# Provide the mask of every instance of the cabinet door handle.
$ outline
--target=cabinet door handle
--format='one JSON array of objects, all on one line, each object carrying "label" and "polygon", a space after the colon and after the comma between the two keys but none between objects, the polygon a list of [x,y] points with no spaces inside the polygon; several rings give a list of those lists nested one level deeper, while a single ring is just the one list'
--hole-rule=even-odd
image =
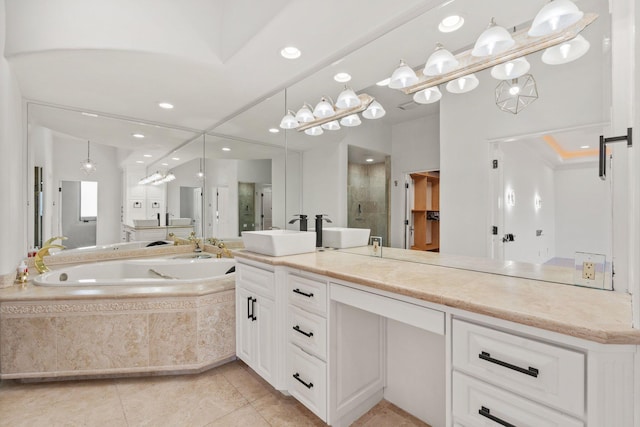
[{"label": "cabinet door handle", "polygon": [[489,352],[482,351],[478,356],[479,358],[487,361],[516,371],[533,377],[537,378],[539,374],[539,370],[532,367],[528,367],[528,369],[523,368],[498,359],[492,358]]},{"label": "cabinet door handle", "polygon": [[247,298],[247,307],[248,319],[252,319],[253,318],[252,311],[252,297],[250,296],[248,297]]},{"label": "cabinet door handle", "polygon": [[312,293],[306,293],[299,290],[301,289],[297,288],[292,290],[294,291],[293,292],[304,296],[310,298],[311,298],[315,295]]},{"label": "cabinet door handle", "polygon": [[501,419],[500,418],[490,414],[490,409],[483,406],[482,406],[480,410],[478,411],[479,415],[480,415],[489,419],[505,427],[516,427],[516,426]]},{"label": "cabinet door handle", "polygon": [[294,328],[293,329],[301,334],[306,336],[307,337],[311,337],[314,335],[313,332],[306,332],[300,329],[301,328],[297,325],[296,325],[292,327]]},{"label": "cabinet door handle", "polygon": [[299,373],[295,373],[294,375],[293,373],[293,378],[294,378],[301,383],[306,387],[309,389],[313,388],[313,383],[307,383],[303,380],[300,378],[300,374]]},{"label": "cabinet door handle", "polygon": [[251,311],[252,321],[256,321],[257,319],[257,317],[255,315],[255,304],[257,301],[257,299],[256,298],[252,298],[251,301],[252,309]]}]

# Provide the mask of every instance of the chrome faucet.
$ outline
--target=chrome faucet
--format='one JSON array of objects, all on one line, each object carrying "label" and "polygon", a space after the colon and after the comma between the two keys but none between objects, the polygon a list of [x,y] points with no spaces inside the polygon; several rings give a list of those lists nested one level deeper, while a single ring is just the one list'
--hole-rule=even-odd
[{"label": "chrome faucet", "polygon": [[44,261],[44,257],[50,255],[49,250],[52,248],[65,249],[65,246],[56,244],[53,244],[53,242],[59,239],[62,241],[67,239],[67,237],[61,236],[57,236],[49,239],[44,243],[42,248],[37,252],[34,258],[34,263],[37,271],[42,274],[51,270],[45,265]]}]

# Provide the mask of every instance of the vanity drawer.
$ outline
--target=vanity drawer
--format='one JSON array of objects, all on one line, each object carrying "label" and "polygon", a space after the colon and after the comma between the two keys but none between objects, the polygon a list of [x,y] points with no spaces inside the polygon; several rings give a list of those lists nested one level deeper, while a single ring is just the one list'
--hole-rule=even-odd
[{"label": "vanity drawer", "polygon": [[552,345],[525,338],[454,319],[453,324],[453,364],[454,368],[471,374],[501,387],[557,408],[568,411],[580,417],[584,415],[585,387],[585,359],[583,354]]},{"label": "vanity drawer", "polygon": [[289,305],[289,318],[288,333],[290,342],[299,346],[304,350],[317,356],[323,360],[326,360],[327,333],[326,319],[315,314],[307,312],[293,305]]},{"label": "vanity drawer", "polygon": [[297,306],[306,311],[310,311],[326,317],[327,307],[327,286],[326,282],[314,280],[293,274],[289,274],[287,279],[288,285],[288,299],[289,303]]},{"label": "vanity drawer", "polygon": [[275,274],[271,271],[266,270],[251,266],[246,264],[238,263],[236,269],[237,269],[236,276],[237,281],[240,282],[243,287],[248,288],[262,295],[273,299],[275,295]]},{"label": "vanity drawer", "polygon": [[585,423],[569,416],[532,402],[526,399],[455,371],[453,377],[453,416],[455,424],[466,427],[496,425],[510,426],[553,427],[582,427]]},{"label": "vanity drawer", "polygon": [[288,351],[289,359],[287,377],[288,375],[288,391],[293,396],[310,410],[324,421],[326,421],[327,403],[326,364],[317,358],[306,353],[293,344],[288,344]]}]

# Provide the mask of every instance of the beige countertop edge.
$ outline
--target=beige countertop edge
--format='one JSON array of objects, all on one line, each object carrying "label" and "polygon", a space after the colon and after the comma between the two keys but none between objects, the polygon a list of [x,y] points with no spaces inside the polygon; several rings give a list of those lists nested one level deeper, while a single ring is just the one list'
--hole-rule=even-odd
[{"label": "beige countertop edge", "polygon": [[[359,275],[332,270],[327,268],[319,268],[311,264],[305,254],[280,257],[271,257],[245,251],[238,251],[236,257],[265,263],[275,266],[284,266],[362,285],[389,292],[398,294],[471,312],[567,335],[594,342],[605,344],[613,344],[640,345],[640,329],[633,329],[630,322],[628,326],[617,323],[602,323],[589,326],[551,319],[542,313],[538,315],[514,311],[507,308],[487,305],[457,298],[453,298],[376,280]],[[471,271],[466,272],[470,274],[477,275],[484,278],[494,276],[498,281],[506,278],[495,274]],[[607,292],[603,295],[617,296],[610,292],[577,287],[571,287],[576,292]],[[531,283],[537,281],[530,279],[523,279],[508,277],[507,280],[522,280]],[[451,268],[429,265],[428,268],[445,269]],[[629,319],[631,319],[631,302],[629,297]],[[566,292],[565,285],[559,285]],[[548,285],[547,281],[539,283]],[[344,254],[358,256],[362,255]],[[395,260],[386,260],[390,262]]]}]

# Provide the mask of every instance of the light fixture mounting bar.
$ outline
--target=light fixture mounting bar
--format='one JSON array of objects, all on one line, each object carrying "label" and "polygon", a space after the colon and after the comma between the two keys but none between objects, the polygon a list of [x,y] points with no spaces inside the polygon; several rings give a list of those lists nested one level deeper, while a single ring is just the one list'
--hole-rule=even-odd
[{"label": "light fixture mounting bar", "polygon": [[531,37],[527,35],[528,27],[513,34],[513,38],[516,42],[512,48],[500,54],[486,58],[473,57],[470,49],[454,56],[459,62],[460,66],[449,73],[433,77],[424,77],[417,83],[401,90],[406,94],[410,94],[454,80],[469,74],[479,72],[486,69],[560,44],[574,38],[589,25],[597,19],[598,15],[594,13],[586,13],[582,19],[559,33],[538,37]]},{"label": "light fixture mounting bar", "polygon": [[299,131],[303,131],[307,129],[331,122],[335,120],[339,120],[350,115],[355,114],[362,112],[367,109],[374,100],[372,96],[363,93],[364,94],[357,95],[361,102],[361,105],[356,107],[345,109],[336,109],[336,113],[329,117],[314,120],[310,122],[302,123],[296,128]]}]

